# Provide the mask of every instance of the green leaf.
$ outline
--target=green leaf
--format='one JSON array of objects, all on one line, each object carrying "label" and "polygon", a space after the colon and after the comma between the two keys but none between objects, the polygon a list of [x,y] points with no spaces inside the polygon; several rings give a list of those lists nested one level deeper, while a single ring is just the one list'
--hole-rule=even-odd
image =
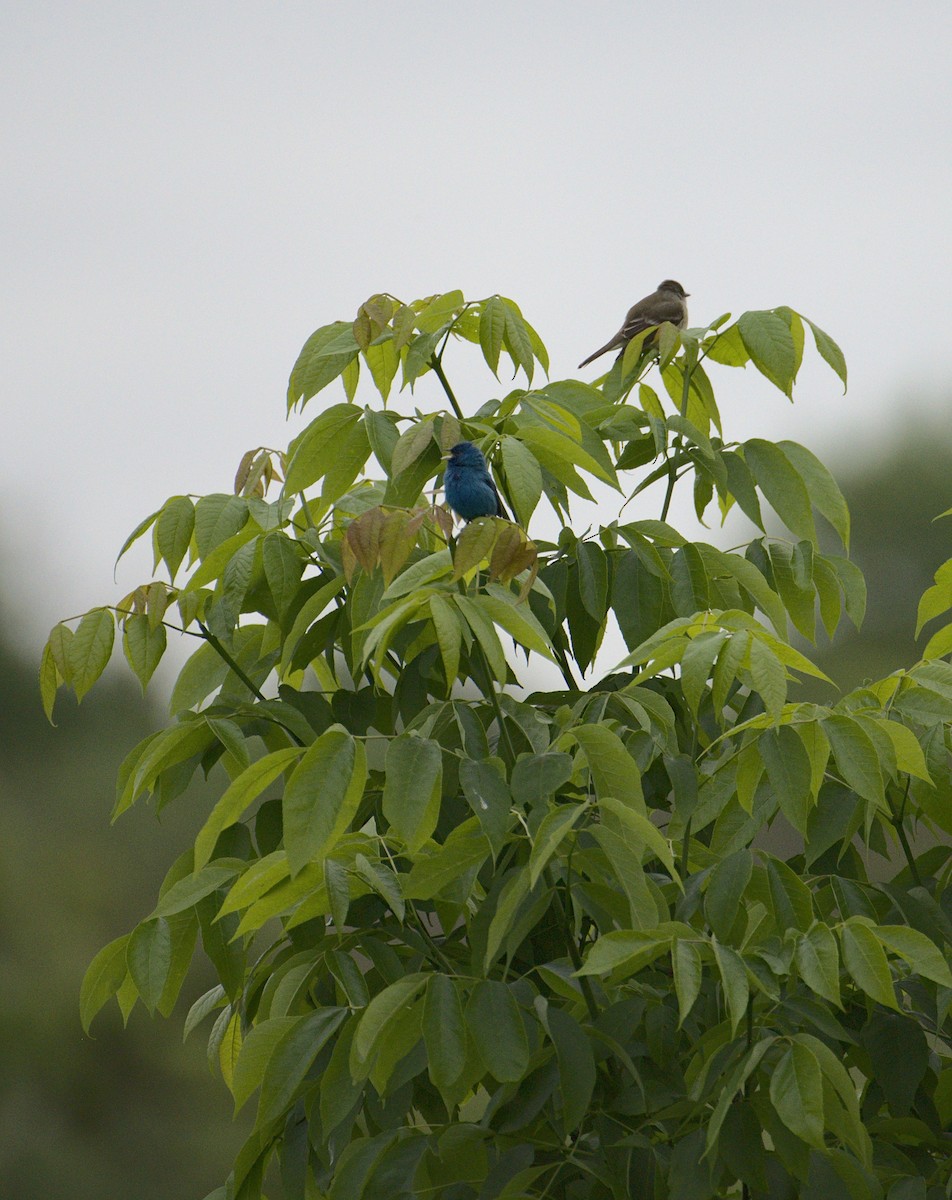
[{"label": "green leaf", "polygon": [[716,937],[723,942],[727,940],[742,908],[742,898],[752,876],[753,860],[748,848],[742,848],[721,859],[714,867],[708,880],[704,901],[705,915]]},{"label": "green leaf", "polygon": [[582,749],[586,757],[598,798],[612,797],[643,816],[647,815],[640,777],[637,765],[618,735],[606,726],[590,724],[572,727],[564,736],[573,738]]},{"label": "green leaf", "polygon": [[530,888],[534,888],[540,876],[551,858],[567,834],[574,826],[587,807],[584,803],[574,805],[561,805],[548,812],[541,822],[533,840],[529,863]]},{"label": "green leaf", "polygon": [[494,855],[498,853],[505,841],[510,819],[512,796],[505,779],[505,768],[500,759],[476,760],[464,757],[459,766],[460,780],[464,794],[492,847]]},{"label": "green leaf", "polygon": [[759,529],[764,530],[763,519],[753,477],[742,456],[734,451],[721,451],[720,456],[727,473],[727,484],[728,490],[744,513]]},{"label": "green leaf", "polygon": [[111,996],[117,992],[127,975],[126,950],[130,935],[124,935],[108,944],[97,953],[85,972],[80,991],[80,1013],[83,1030],[88,1036],[92,1020]]},{"label": "green leaf", "polygon": [[172,951],[169,922],[163,918],[154,918],[140,923],[129,937],[126,952],[127,966],[141,997],[149,1012],[153,1013],[162,995],[170,968]]},{"label": "green leaf", "polygon": [[812,926],[814,917],[811,891],[786,863],[768,856],[766,866],[770,899],[778,931],[783,935],[789,929],[807,930]]},{"label": "green leaf", "polygon": [[796,965],[802,979],[813,992],[841,1008],[839,977],[839,957],[836,940],[829,927],[821,923],[815,923],[807,932],[799,935],[796,940],[795,959]]},{"label": "green leaf", "polygon": [[40,691],[44,712],[48,720],[52,723],[53,712],[56,695],[60,682],[60,676],[54,660],[51,646],[48,642],[43,651],[39,675]]},{"label": "green leaf", "polygon": [[304,403],[338,377],[358,355],[359,347],[354,337],[352,323],[339,321],[318,329],[308,338],[298,356],[290,375],[287,394],[287,403],[289,410],[299,402]]},{"label": "green leaf", "polygon": [[915,973],[933,981],[946,988],[952,988],[952,973],[944,956],[937,946],[923,933],[903,925],[876,925],[872,931],[882,945],[909,963]]},{"label": "green leaf", "polygon": [[781,519],[795,535],[817,545],[817,537],[810,496],[805,483],[787,456],[777,445],[762,439],[751,439],[743,445],[744,459],[763,494]]},{"label": "green leaf", "polygon": [[807,832],[807,820],[812,798],[812,775],[811,762],[803,742],[793,726],[786,725],[761,732],[757,745],[764,762],[771,786],[780,803],[781,810],[793,826],[802,836]]},{"label": "green leaf", "polygon": [[188,496],[175,496],[166,502],[159,514],[155,525],[154,534],[155,548],[157,553],[165,562],[169,571],[170,580],[174,580],[176,574],[188,550],[195,526],[195,506]]},{"label": "green leaf", "polygon": [[143,614],[133,614],[125,619],[123,635],[123,650],[131,668],[139,680],[144,691],[165,651],[167,642],[165,626],[161,624],[153,628],[149,617]]},{"label": "green leaf", "polygon": [[768,715],[775,720],[779,716],[787,697],[786,673],[783,665],[776,655],[761,638],[755,638],[750,645],[750,668],[753,687],[760,694]]},{"label": "green leaf", "polygon": [[259,546],[257,538],[240,546],[228,559],[221,576],[220,600],[216,606],[216,614],[219,618],[219,625],[224,622],[230,635],[232,628],[237,625],[256,567]]},{"label": "green leaf", "polygon": [[388,746],[386,757],[386,780],[382,800],[383,812],[393,831],[406,843],[408,852],[414,854],[432,835],[439,817],[443,773],[441,748],[438,742],[408,734],[392,739]]},{"label": "green leaf", "polygon": [[797,367],[797,358],[793,337],[788,325],[781,316],[769,311],[747,311],[738,319],[737,326],[746,349],[758,370],[787,396],[791,395]]},{"label": "green leaf", "polygon": [[700,993],[702,981],[702,960],[700,951],[694,942],[684,939],[678,939],[673,942],[671,949],[672,968],[679,1011],[678,1027],[681,1027],[692,1009]]},{"label": "green leaf", "polygon": [[484,862],[491,852],[490,843],[474,819],[456,828],[448,837],[441,848],[427,857],[416,861],[404,881],[403,889],[406,899],[429,900],[437,896],[445,889],[450,889]]},{"label": "green leaf", "polygon": [[635,931],[617,930],[601,935],[588,953],[582,967],[574,973],[578,976],[609,973],[624,968],[627,973],[632,973],[669,950],[673,939],[671,934],[659,931]]},{"label": "green leaf", "polygon": [[795,549],[778,541],[769,545],[769,559],[776,588],[798,631],[807,639],[815,640],[815,608],[816,598],[812,583],[807,587],[800,586],[797,577],[797,566],[803,559],[797,553],[798,547],[813,547],[809,541],[801,541]]},{"label": "green leaf", "polygon": [[897,1013],[876,1011],[860,1032],[860,1041],[869,1056],[873,1077],[894,1118],[909,1116],[930,1065],[930,1046],[919,1018],[911,1019]]},{"label": "green leaf", "polygon": [[952,624],[948,624],[939,629],[932,635],[927,643],[922,655],[923,659],[929,659],[945,657],[952,651]]},{"label": "green leaf", "polygon": [[388,330],[368,346],[364,352],[374,383],[384,402],[388,399],[393,381],[400,361],[392,333]]},{"label": "green leaf", "polygon": [[542,473],[537,459],[521,441],[511,436],[504,436],[501,440],[501,453],[506,485],[506,492],[514,507],[516,516],[523,527],[527,527],[531,517],[542,495]]},{"label": "green leaf", "polygon": [[466,1062],[466,1036],[461,999],[454,980],[444,974],[432,974],[428,981],[424,1003],[423,1020],[423,1034],[426,1047],[430,1079],[443,1095],[461,1074]]},{"label": "green leaf", "polygon": [[707,357],[716,362],[733,367],[744,367],[750,359],[750,355],[744,345],[740,330],[737,323],[719,331],[709,346]]},{"label": "green leaf", "polygon": [[898,1009],[892,978],[884,951],[873,930],[859,918],[850,918],[839,926],[839,933],[844,963],[848,972],[859,987],[874,1000],[888,1008]]},{"label": "green leaf", "polygon": [[215,737],[205,721],[184,721],[162,731],[149,742],[144,754],[128,777],[117,799],[113,814],[113,820],[124,811],[143,793],[154,789],[162,773],[204,752]]},{"label": "green leaf", "polygon": [[418,591],[424,586],[443,576],[449,576],[454,568],[449,549],[444,549],[427,556],[412,564],[391,583],[382,595],[381,604],[404,595]]},{"label": "green leaf", "polygon": [[[581,443],[558,431],[539,425],[522,425],[519,430],[519,438],[529,446],[541,463],[574,490],[578,490],[569,481],[571,474],[558,470],[558,464],[580,467],[617,489],[619,485],[613,470],[605,466],[584,448]],[[586,490],[578,492],[587,499]]]},{"label": "green leaf", "polygon": [[339,1028],[348,1014],[348,1008],[328,1007],[312,1012],[289,1025],[276,1041],[264,1067],[259,1104],[255,1127],[259,1129],[281,1116],[286,1112],[320,1051]]},{"label": "green leaf", "polygon": [[605,618],[607,605],[608,567],[605,553],[599,545],[590,541],[580,541],[576,546],[579,592],[584,608],[595,621],[601,622]]},{"label": "green leaf", "polygon": [[528,1067],[530,1054],[528,1039],[519,1008],[508,985],[495,980],[481,980],[473,990],[465,1010],[466,1027],[488,1072],[501,1083],[522,1081]]},{"label": "green leaf", "polygon": [[843,383],[845,393],[847,386],[847,369],[844,356],[840,348],[832,338],[812,322],[805,318],[812,331],[817,349],[821,356],[832,368]]},{"label": "green leaf", "polygon": [[805,484],[812,503],[829,522],[838,535],[845,548],[849,548],[850,534],[850,517],[846,502],[833,476],[812,452],[797,443],[782,439],[777,444]]},{"label": "green leaf", "polygon": [[735,1035],[746,1014],[749,997],[749,985],[743,960],[739,954],[730,947],[716,940],[713,942],[714,956],[720,975],[731,1026],[731,1036]]},{"label": "green leaf", "polygon": [[481,563],[487,560],[499,535],[499,524],[496,518],[481,517],[467,523],[457,539],[454,555],[454,580],[459,580],[479,567]]},{"label": "green leaf", "polygon": [[517,914],[530,891],[528,872],[528,868],[519,868],[514,871],[505,882],[500,890],[495,911],[489,926],[483,963],[484,969],[487,970],[503,946],[511,930]]},{"label": "green leaf", "polygon": [[70,647],[74,637],[73,631],[61,621],[51,629],[47,645],[60,679],[67,684],[71,681],[72,668],[70,662]]},{"label": "green leaf", "polygon": [[298,598],[304,564],[295,542],[284,533],[275,531],[262,538],[261,547],[262,556],[261,560],[264,576],[279,616],[283,618],[288,609]]},{"label": "green leaf", "polygon": [[663,834],[651,821],[645,813],[614,797],[602,796],[598,802],[603,822],[607,828],[615,830],[626,841],[638,848],[640,858],[646,849],[660,860],[673,879],[678,879],[670,844]]},{"label": "green leaf", "polygon": [[116,565],[134,543],[153,525],[162,510],[160,509],[143,519],[130,534],[125,541],[116,559]]},{"label": "green leaf", "polygon": [[566,1010],[550,1004],[545,1015],[549,1035],[555,1047],[559,1070],[563,1125],[566,1132],[577,1129],[588,1113],[596,1079],[596,1068],[591,1043],[579,1023]]},{"label": "green leaf", "polygon": [[555,795],[571,777],[573,769],[573,761],[569,754],[548,752],[543,754],[525,756],[519,759],[513,770],[511,783],[513,796],[520,805],[531,806],[547,797]]},{"label": "green leaf", "polygon": [[671,595],[675,611],[680,616],[690,616],[697,612],[707,610],[710,606],[710,597],[707,574],[703,560],[696,546],[689,542],[675,551],[670,563],[671,577]]},{"label": "green leaf", "polygon": [[497,379],[499,359],[502,348],[506,322],[506,309],[499,295],[493,295],[483,302],[479,324],[479,341],[486,362]]},{"label": "green leaf", "polygon": [[860,629],[865,615],[867,595],[865,580],[860,569],[848,559],[837,556],[829,555],[826,560],[836,573],[843,591],[846,611],[855,628]]},{"label": "green leaf", "polygon": [[771,1073],[769,1091],[771,1102],[779,1117],[795,1136],[818,1149],[824,1149],[823,1082],[819,1061],[811,1049],[801,1042],[795,1041],[790,1044]]},{"label": "green leaf", "polygon": [[713,630],[699,635],[691,641],[685,650],[681,662],[681,676],[683,692],[689,708],[695,719],[709,679],[720,650],[729,637],[725,630]]},{"label": "green leaf", "polygon": [[[217,548],[230,541],[246,524],[248,516],[248,502],[244,498],[224,493],[214,493],[200,498],[195,507],[194,537],[200,559],[204,560]],[[217,577],[217,573],[211,576],[199,576],[202,583]],[[194,576],[189,581],[190,588],[196,586]]]},{"label": "green leaf", "polygon": [[492,677],[499,682],[505,682],[508,676],[508,669],[504,653],[493,623],[493,619],[488,616],[482,605],[477,602],[488,598],[483,596],[472,598],[459,595],[452,598],[469,626],[486,658]]},{"label": "green leaf", "polygon": [[709,1154],[716,1144],[722,1127],[737,1094],[759,1065],[767,1051],[775,1042],[774,1037],[764,1037],[748,1050],[731,1073],[721,1091],[713,1113],[707,1127],[705,1157]]},{"label": "green leaf", "polygon": [[366,1078],[372,1067],[372,1058],[389,1022],[407,1008],[427,983],[430,976],[415,972],[389,985],[373,997],[360,1018],[351,1049],[351,1073],[354,1078]]},{"label": "green leaf", "polygon": [[[818,721],[810,721],[796,725],[795,729],[805,748],[810,764],[811,776],[809,789],[811,796],[817,797],[824,780],[831,750],[830,743]],[[807,836],[807,842],[812,846],[812,836]]]},{"label": "green leaf", "polygon": [[437,639],[444,668],[448,689],[458,678],[463,626],[458,611],[439,595],[434,595],[429,598],[430,613]]},{"label": "green leaf", "polygon": [[259,1022],[249,1030],[240,1047],[234,1067],[230,1087],[235,1103],[236,1114],[261,1084],[268,1062],[283,1037],[304,1019],[300,1016],[275,1017]]},{"label": "green leaf", "polygon": [[219,859],[197,871],[179,880],[163,893],[151,915],[155,917],[168,917],[194,907],[202,899],[218,889],[242,871],[246,865],[241,859]]},{"label": "green leaf", "polygon": [[291,747],[272,752],[249,766],[234,778],[213,809],[195,840],[195,869],[200,870],[208,862],[221,832],[239,819],[250,803],[254,800],[292,763],[299,759],[305,750],[299,747]]},{"label": "green leaf", "polygon": [[416,320],[416,326],[421,332],[430,333],[442,330],[454,314],[464,303],[464,297],[462,291],[456,289],[443,294],[439,294],[430,298],[428,303],[418,314]]},{"label": "green leaf", "polygon": [[502,628],[522,647],[554,662],[555,658],[549,642],[549,638],[544,629],[526,605],[517,605],[501,598],[495,589],[493,584],[493,594],[479,594],[468,602],[487,615],[493,624]]},{"label": "green leaf", "polygon": [[97,608],[85,613],[69,644],[69,680],[79,701],[86,694],[105,669],[111,655],[115,636],[115,621],[112,612],[105,608]]},{"label": "green leaf", "polygon": [[640,645],[664,623],[662,616],[665,605],[665,592],[661,579],[647,568],[635,550],[631,550],[617,558],[612,591],[612,607],[628,649],[632,650]]},{"label": "green leaf", "polygon": [[326,474],[335,463],[339,450],[339,441],[360,419],[362,411],[348,403],[334,405],[325,411],[305,428],[291,443],[289,462],[283,492],[288,495],[304,491]]},{"label": "green leaf", "polygon": [[844,715],[834,714],[823,719],[821,724],[830,742],[837,766],[847,784],[865,799],[881,805],[885,804],[881,768],[875,745],[868,734],[856,720]]},{"label": "green leaf", "polygon": [[406,470],[421,457],[434,439],[434,422],[432,417],[410,425],[401,435],[393,448],[391,460],[391,476],[396,477]]},{"label": "green leaf", "polygon": [[881,729],[889,736],[896,754],[896,761],[898,769],[928,782],[932,783],[921,745],[912,730],[896,721],[886,720],[877,722],[877,727]]},{"label": "green leaf", "polygon": [[367,775],[366,756],[362,743],[355,741],[351,734],[340,726],[333,726],[310,746],[287,782],[283,802],[283,824],[285,844],[292,877],[310,861],[317,861],[330,852],[345,832],[359,805]]}]

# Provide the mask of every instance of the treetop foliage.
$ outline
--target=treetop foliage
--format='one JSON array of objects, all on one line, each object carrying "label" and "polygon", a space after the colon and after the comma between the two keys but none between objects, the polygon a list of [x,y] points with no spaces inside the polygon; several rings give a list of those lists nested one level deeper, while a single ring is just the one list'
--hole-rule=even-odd
[{"label": "treetop foliage", "polygon": [[[152,913],[96,956],[81,988],[85,1028],[107,1001],[171,1013],[200,937],[220,982],[190,1007],[185,1032],[210,1019],[209,1058],[242,1108],[257,1093],[256,1125],[219,1197],[434,1197],[438,1199],[783,1196],[939,1198],[950,1184],[949,854],[941,842],[915,852],[916,833],[952,834],[950,623],[933,636],[920,663],[823,705],[798,701],[790,689],[800,675],[825,676],[789,639],[863,621],[864,579],[849,559],[849,512],[834,478],[807,448],[789,441],[726,441],[709,369],[751,367],[791,397],[810,328],[814,347],[846,386],[844,357],[829,335],[786,306],[681,331],[668,324],[635,337],[597,384],[549,379],[546,346],[513,301],[498,295],[473,303],[455,291],[407,304],[382,293],[308,338],[289,376],[288,409],[302,409],[339,379],[345,399],[326,405],[282,451],[259,447],[243,456],[232,493],[173,497],[136,527],[120,553],[150,534],[157,578],[50,634],[40,674],[48,714],[61,684],[84,696],[107,665],[119,630],[126,660],[145,688],[174,628],[200,641],[171,692],[171,723],[131,751],[118,777],[115,815],[150,796],[157,810],[182,796],[198,770],[221,785],[197,838],[171,866]],[[448,448],[466,439],[483,449],[513,520],[478,518],[459,530],[436,496]],[[699,521],[737,506],[760,532],[731,552],[683,536],[667,521],[674,489],[687,476]],[[443,359],[477,345],[491,373],[525,381],[472,412],[454,390]],[[618,516],[579,533],[570,523],[573,498],[591,499],[618,492]],[[392,402],[430,373],[442,391],[443,409],[429,414]],[[952,610],[947,567],[920,606],[920,625]],[[607,676],[593,668],[612,620],[629,651]],[[529,693],[532,655],[555,664],[563,686]],[[543,503],[560,529],[554,542],[529,533]],[[380,400],[357,404],[362,370]],[[625,516],[630,500],[642,511],[660,495],[658,515]]]}]

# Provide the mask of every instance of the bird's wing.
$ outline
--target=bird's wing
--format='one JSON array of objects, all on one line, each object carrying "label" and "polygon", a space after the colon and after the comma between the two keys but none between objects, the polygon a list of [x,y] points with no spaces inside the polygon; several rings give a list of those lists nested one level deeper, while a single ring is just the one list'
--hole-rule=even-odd
[{"label": "bird's wing", "polygon": [[625,341],[630,340],[646,329],[668,321],[679,326],[685,317],[684,305],[679,299],[660,296],[648,306],[641,301],[630,309],[622,329],[622,333]]}]

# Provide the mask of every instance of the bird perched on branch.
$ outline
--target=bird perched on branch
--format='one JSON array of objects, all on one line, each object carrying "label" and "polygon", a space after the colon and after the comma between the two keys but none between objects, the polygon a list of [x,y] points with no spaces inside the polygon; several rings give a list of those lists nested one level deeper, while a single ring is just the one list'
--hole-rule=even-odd
[{"label": "bird perched on branch", "polygon": [[444,488],[446,500],[452,510],[467,522],[479,517],[490,516],[508,517],[488,468],[486,460],[479,448],[468,440],[454,445],[446,458],[447,464],[444,477]]},{"label": "bird perched on branch", "polygon": [[579,364],[581,368],[608,351],[619,347],[623,349],[636,335],[653,326],[668,322],[681,329],[686,328],[688,317],[686,300],[688,296],[681,284],[673,280],[664,280],[655,292],[640,300],[630,308],[620,329],[609,341]]}]

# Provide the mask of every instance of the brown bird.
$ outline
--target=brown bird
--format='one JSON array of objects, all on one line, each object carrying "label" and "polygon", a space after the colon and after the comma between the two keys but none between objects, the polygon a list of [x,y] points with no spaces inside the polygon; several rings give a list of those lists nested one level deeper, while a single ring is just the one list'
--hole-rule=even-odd
[{"label": "brown bird", "polygon": [[640,300],[630,308],[620,329],[608,342],[580,363],[579,368],[583,367],[606,352],[619,347],[624,348],[631,339],[646,329],[668,322],[681,329],[686,328],[688,317],[686,299],[688,295],[681,284],[673,280],[664,280],[653,293]]}]

